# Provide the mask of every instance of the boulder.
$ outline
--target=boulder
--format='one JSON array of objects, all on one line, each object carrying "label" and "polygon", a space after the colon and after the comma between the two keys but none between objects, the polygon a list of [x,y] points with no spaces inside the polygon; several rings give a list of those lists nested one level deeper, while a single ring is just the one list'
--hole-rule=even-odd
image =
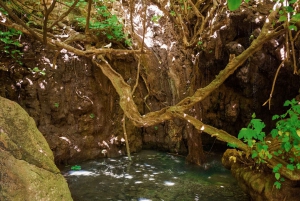
[{"label": "boulder", "polygon": [[38,130],[34,121],[18,104],[7,99],[0,97],[0,182],[0,200],[7,201],[67,201],[72,200],[70,192],[66,181],[55,164],[53,154],[42,134]]}]

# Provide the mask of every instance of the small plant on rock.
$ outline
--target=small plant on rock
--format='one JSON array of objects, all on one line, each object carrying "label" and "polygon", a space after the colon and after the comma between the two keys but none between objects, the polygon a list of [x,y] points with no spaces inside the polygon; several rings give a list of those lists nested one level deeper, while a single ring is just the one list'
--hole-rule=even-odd
[{"label": "small plant on rock", "polygon": [[[265,135],[265,132],[262,131],[265,125],[260,119],[256,119],[256,115],[254,114],[252,115],[252,119],[247,127],[241,129],[238,135],[238,139],[242,139],[251,149],[251,157],[257,165],[266,164],[268,160],[275,156],[280,158],[284,161],[287,162],[286,167],[287,169],[292,171],[300,169],[300,163],[299,159],[300,153],[300,103],[294,99],[290,101],[288,99],[284,104],[284,106],[291,106],[284,114],[280,115],[274,115],[272,120],[278,120],[276,123],[276,127],[271,132],[272,140]],[[280,170],[283,166],[283,164],[279,163],[273,167],[273,171],[276,181],[274,184],[277,189],[281,189],[281,184],[284,180],[280,173]],[[228,144],[229,146],[234,147],[234,144]]]}]

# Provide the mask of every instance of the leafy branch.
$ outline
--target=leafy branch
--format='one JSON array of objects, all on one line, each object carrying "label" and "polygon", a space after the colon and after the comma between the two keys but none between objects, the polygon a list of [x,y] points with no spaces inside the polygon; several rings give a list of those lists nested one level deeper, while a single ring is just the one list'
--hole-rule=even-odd
[{"label": "leafy branch", "polygon": [[[263,131],[262,131],[265,125],[260,119],[255,119],[255,113],[252,117],[252,119],[247,128],[242,128],[239,133],[238,138],[246,142],[248,146],[251,150],[251,157],[255,162],[258,165],[266,164],[272,168],[276,181],[274,184],[277,189],[281,188],[281,184],[284,180],[282,175],[292,180],[299,180],[300,162],[298,158],[300,155],[300,103],[294,99],[290,101],[289,100],[284,103],[284,106],[290,106],[286,113],[279,115],[274,115],[271,120],[278,120],[275,127],[271,132],[272,141],[268,139]],[[277,163],[275,164],[273,160],[271,164],[270,161],[274,158]],[[298,176],[295,178],[296,174]]]}]

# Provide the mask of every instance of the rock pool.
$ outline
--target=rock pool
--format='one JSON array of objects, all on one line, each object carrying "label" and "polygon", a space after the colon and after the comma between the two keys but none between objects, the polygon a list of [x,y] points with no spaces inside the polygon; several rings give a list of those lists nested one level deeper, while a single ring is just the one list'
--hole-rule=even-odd
[{"label": "rock pool", "polygon": [[62,168],[62,172],[68,182],[74,201],[103,201],[107,200],[120,201],[249,201],[250,199],[239,187],[229,171],[224,168],[221,163],[221,156],[214,156],[210,157],[204,167],[200,167],[185,163],[185,158],[155,151],[145,150],[132,156],[132,161],[128,162],[127,157],[113,158],[108,158],[85,162],[80,164],[81,170],[71,170],[71,166]]}]

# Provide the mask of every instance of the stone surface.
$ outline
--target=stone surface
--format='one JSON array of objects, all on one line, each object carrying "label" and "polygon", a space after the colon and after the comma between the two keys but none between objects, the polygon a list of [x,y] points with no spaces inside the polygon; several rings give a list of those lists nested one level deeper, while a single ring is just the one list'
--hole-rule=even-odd
[{"label": "stone surface", "polygon": [[237,150],[233,149],[228,149],[224,154],[222,160],[223,165],[227,168],[231,170],[232,174],[236,179],[239,185],[243,190],[246,193],[250,195],[253,201],[280,201],[284,200],[291,201],[299,201],[299,195],[298,195],[300,188],[297,182],[286,179],[282,184],[280,189],[275,189],[274,183],[276,180],[273,173],[270,171],[265,170],[265,171],[261,168],[257,170],[253,170],[250,166],[255,166],[254,162],[241,157]]},{"label": "stone surface", "polygon": [[0,196],[0,200],[7,201],[71,201],[72,199],[66,182],[64,178],[60,173],[59,169],[55,166],[53,154],[48,145],[46,140],[37,128],[33,119],[16,103],[1,97],[0,98],[0,174],[0,187],[1,191]]},{"label": "stone surface", "polygon": [[[0,70],[0,95],[17,102],[35,119],[38,129],[42,132],[54,154],[57,163],[68,163],[102,157],[114,157],[126,154],[122,125],[123,113],[118,104],[119,98],[110,82],[103,74],[100,69],[92,65],[91,61],[86,58],[79,57],[71,52],[63,51],[56,57],[56,66],[52,67],[55,53],[46,49],[38,42],[22,36],[24,58],[22,66],[10,60],[0,60],[6,70]],[[135,101],[141,114],[158,110],[177,103],[183,98],[191,95],[199,88],[207,86],[228,63],[230,55],[238,55],[244,49],[248,48],[252,40],[259,35],[270,4],[263,7],[250,6],[230,13],[224,9],[216,16],[227,19],[231,22],[216,32],[216,37],[211,37],[203,42],[203,47],[185,48],[182,42],[182,36],[170,18],[162,17],[159,23],[153,23],[149,18],[147,24],[147,47],[150,53],[141,57],[141,68],[138,86],[134,95]],[[248,124],[253,113],[265,122],[268,131],[274,124],[269,116],[284,113],[283,102],[294,97],[300,87],[299,76],[292,73],[292,68],[288,67],[282,68],[277,78],[272,100],[271,110],[261,106],[269,97],[276,70],[281,62],[278,58],[278,52],[285,43],[281,36],[267,42],[264,47],[250,58],[216,90],[208,97],[189,111],[190,115],[194,116],[208,124],[237,136],[240,129]],[[152,127],[136,128],[130,122],[126,122],[131,151],[136,152],[143,148],[163,150],[187,155],[190,151],[191,145],[195,148],[189,158],[196,158],[197,148],[202,146],[196,132],[186,122],[176,119]],[[115,70],[122,75],[127,83],[133,87],[136,80],[138,58],[131,56],[108,58],[110,63]],[[214,150],[227,145],[203,133],[202,138],[203,147],[207,150]],[[159,15],[158,1],[147,1],[150,13]],[[139,7],[134,17],[141,20],[136,24],[142,24],[143,17],[139,16],[142,12],[143,7]],[[35,67],[45,71],[45,75],[29,71]],[[296,39],[296,59],[300,48],[300,39]],[[140,37],[143,32],[141,28],[135,31]],[[112,48],[123,48],[114,43]],[[191,144],[196,139],[197,143]],[[188,26],[193,27],[193,23]]]}]

